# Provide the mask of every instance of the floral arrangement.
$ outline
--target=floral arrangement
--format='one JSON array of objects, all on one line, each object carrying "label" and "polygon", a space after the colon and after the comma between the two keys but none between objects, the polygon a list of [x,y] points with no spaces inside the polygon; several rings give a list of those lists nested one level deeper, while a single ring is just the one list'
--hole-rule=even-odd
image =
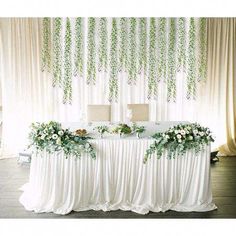
[{"label": "floral arrangement", "polygon": [[144,163],[146,163],[149,157],[150,159],[152,154],[156,153],[157,158],[160,158],[164,151],[168,149],[168,158],[173,158],[176,152],[181,155],[185,154],[187,150],[194,149],[196,153],[197,153],[203,149],[205,145],[208,145],[209,143],[214,141],[211,131],[207,128],[203,127],[195,122],[191,124],[180,124],[170,128],[166,132],[160,133],[156,133],[153,137],[155,140],[153,144],[146,151],[144,159]]},{"label": "floral arrangement", "polygon": [[100,134],[101,139],[103,136],[103,134],[107,132],[108,134],[109,130],[108,126],[102,125],[104,126],[98,126],[93,129],[98,131],[97,132]]},{"label": "floral arrangement", "polygon": [[73,133],[68,129],[63,129],[60,123],[52,121],[48,123],[33,123],[31,126],[31,131],[29,135],[30,144],[29,147],[33,147],[36,151],[41,151],[45,150],[49,153],[63,151],[67,158],[69,155],[73,155],[77,157],[81,157],[82,153],[88,153],[93,159],[96,157],[94,148],[87,140],[92,138],[88,136],[81,136]]},{"label": "floral arrangement", "polygon": [[133,123],[132,128],[131,126],[132,132],[136,133],[138,138],[140,138],[140,133],[141,135],[144,131],[145,133],[145,129],[146,130],[144,126],[139,126],[135,123]]},{"label": "floral arrangement", "polygon": [[111,133],[119,134],[120,136],[126,134],[130,134],[132,131],[131,127],[126,124],[121,123],[119,124],[111,130]]}]

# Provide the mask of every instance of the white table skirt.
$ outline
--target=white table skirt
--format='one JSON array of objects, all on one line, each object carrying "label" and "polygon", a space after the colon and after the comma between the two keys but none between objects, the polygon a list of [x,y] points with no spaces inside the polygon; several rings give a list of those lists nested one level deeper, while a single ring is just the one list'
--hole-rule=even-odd
[{"label": "white table skirt", "polygon": [[212,196],[210,174],[210,147],[208,146],[197,155],[193,151],[189,151],[185,156],[167,160],[166,153],[159,160],[154,156],[145,164],[143,164],[143,158],[146,150],[153,141],[149,139],[142,139],[138,140],[134,139],[101,139],[92,141],[96,151],[96,160],[91,159],[89,155],[83,155],[80,160],[73,157],[66,158],[62,153],[52,154],[43,153],[33,156],[31,166],[29,183],[25,186],[24,191],[20,199],[26,210],[38,212],[53,212],[57,214],[66,214],[72,211],[100,210],[107,211],[116,210],[120,209],[133,211],[141,214],[146,214],[150,211],[157,212],[164,212],[168,210],[183,211],[208,211],[216,209],[215,205],[212,201]]}]

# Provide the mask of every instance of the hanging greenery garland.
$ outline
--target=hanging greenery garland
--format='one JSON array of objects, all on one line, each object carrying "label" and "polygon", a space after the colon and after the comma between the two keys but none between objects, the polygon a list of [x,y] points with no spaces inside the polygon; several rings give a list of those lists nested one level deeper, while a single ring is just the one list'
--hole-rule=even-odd
[{"label": "hanging greenery garland", "polygon": [[168,44],[168,58],[167,77],[167,101],[175,101],[176,97],[176,54],[176,29],[175,18],[171,18],[170,21],[169,29]]},{"label": "hanging greenery garland", "polygon": [[166,18],[161,18],[159,19],[158,36],[158,52],[159,56],[158,61],[158,81],[162,80],[160,79],[165,79],[166,75],[166,39]]},{"label": "hanging greenery garland", "polygon": [[117,46],[117,39],[118,41],[117,34],[117,23],[115,18],[113,18],[112,21],[111,41],[110,54],[110,68],[109,87],[109,100],[110,102],[115,101],[117,101],[118,95],[118,82],[117,78],[118,74],[118,69]]},{"label": "hanging greenery garland", "polygon": [[128,32],[128,23],[127,18],[121,18],[120,21],[120,36],[119,59],[119,71],[122,72],[120,71],[126,72],[128,69],[128,55],[127,51],[128,47],[128,42],[127,38]]},{"label": "hanging greenery garland", "polygon": [[186,62],[186,22],[184,17],[182,17],[178,19],[178,33],[177,50],[177,69],[178,73],[182,67],[185,72]]},{"label": "hanging greenery garland", "polygon": [[83,29],[84,25],[83,18],[79,17],[77,17],[75,23],[75,44],[74,63],[74,76],[81,76],[83,75],[84,63],[84,31]]},{"label": "hanging greenery garland", "polygon": [[63,88],[64,90],[63,103],[67,103],[68,101],[71,105],[72,97],[72,71],[71,52],[71,26],[69,18],[67,18],[66,21],[65,41],[64,58],[64,79]]},{"label": "hanging greenery garland", "polygon": [[196,91],[196,60],[195,55],[196,41],[195,43],[196,37],[195,22],[194,18],[190,18],[189,34],[188,53],[188,59],[187,64],[188,62],[187,69],[187,99],[195,99]]},{"label": "hanging greenery garland", "polygon": [[108,41],[107,24],[107,18],[103,17],[99,19],[99,42],[98,59],[98,70],[101,71],[107,71],[107,63],[108,57],[107,53]]},{"label": "hanging greenery garland", "polygon": [[95,38],[96,22],[95,18],[92,18],[92,17],[88,19],[88,39],[87,51],[88,49],[87,56],[87,84],[95,84],[96,76],[96,49]]},{"label": "hanging greenery garland", "polygon": [[138,71],[140,74],[143,70],[145,75],[146,74],[147,64],[147,19],[145,18],[140,18],[139,21],[139,64]]},{"label": "hanging greenery garland", "polygon": [[137,49],[136,34],[136,28],[137,22],[136,18],[130,18],[130,24],[129,41],[129,58],[128,75],[128,84],[131,85],[136,83],[137,75],[137,55],[136,47]]},{"label": "hanging greenery garland", "polygon": [[156,22],[155,18],[151,18],[150,20],[150,24],[149,41],[150,39],[149,46],[149,55],[148,80],[148,99],[151,99],[152,97],[157,98],[157,65],[156,46]]},{"label": "hanging greenery garland", "polygon": [[62,19],[60,18],[56,18],[54,19],[53,28],[53,86],[56,86],[57,84],[61,85],[62,79],[62,50],[61,39],[62,23]]},{"label": "hanging greenery garland", "polygon": [[199,33],[199,50],[198,67],[198,81],[202,81],[204,82],[206,81],[207,73],[207,50],[206,29],[206,18],[200,18]]},{"label": "hanging greenery garland", "polygon": [[51,40],[51,22],[50,18],[46,17],[44,18],[43,19],[43,40],[42,45],[42,68],[41,66],[42,71],[48,70],[46,71],[51,72],[51,46],[50,48]]}]

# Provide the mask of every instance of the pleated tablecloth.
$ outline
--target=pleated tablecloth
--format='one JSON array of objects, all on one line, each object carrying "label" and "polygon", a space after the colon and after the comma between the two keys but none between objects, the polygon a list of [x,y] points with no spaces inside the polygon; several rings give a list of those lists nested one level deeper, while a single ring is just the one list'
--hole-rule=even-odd
[{"label": "pleated tablecloth", "polygon": [[142,164],[146,149],[154,142],[150,139],[98,139],[90,141],[96,150],[96,160],[92,159],[89,155],[85,154],[80,159],[70,156],[67,160],[63,153],[50,154],[43,152],[33,156],[31,165],[29,183],[24,186],[20,201],[27,210],[38,212],[53,212],[57,214],[67,214],[72,211],[101,210],[105,211],[118,210],[131,211],[142,214],[146,214],[150,211],[155,212],[164,212],[168,210],[183,211],[208,211],[216,209],[215,205],[212,201],[212,195],[210,173],[210,146],[206,146],[204,150],[197,154],[193,151],[189,151],[183,156],[177,156],[173,159],[168,159],[166,151],[161,158],[157,159],[155,155],[145,164]]}]

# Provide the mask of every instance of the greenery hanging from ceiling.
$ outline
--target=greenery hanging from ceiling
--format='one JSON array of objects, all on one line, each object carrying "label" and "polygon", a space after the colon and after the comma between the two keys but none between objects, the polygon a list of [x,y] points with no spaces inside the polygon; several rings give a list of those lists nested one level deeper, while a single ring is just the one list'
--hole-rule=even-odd
[{"label": "greenery hanging from ceiling", "polygon": [[119,71],[126,72],[127,72],[128,68],[128,52],[127,54],[128,48],[128,36],[127,38],[128,32],[128,22],[127,18],[124,18],[124,17],[120,19],[120,35],[119,52]]},{"label": "greenery hanging from ceiling", "polygon": [[158,81],[159,81],[166,78],[166,46],[166,36],[167,32],[166,27],[167,27],[166,22],[167,21],[166,18],[161,18],[159,19],[158,36],[159,39],[158,44],[158,56],[159,54],[158,63]]},{"label": "greenery hanging from ceiling", "polygon": [[61,36],[62,26],[62,19],[60,18],[55,18],[53,24],[53,86],[56,86],[57,84],[60,86],[61,86],[62,80],[62,49],[61,40],[62,34]]},{"label": "greenery hanging from ceiling", "polygon": [[87,57],[87,84],[95,84],[96,78],[96,44],[95,40],[96,24],[96,19],[92,17],[91,16],[88,20],[88,34]]},{"label": "greenery hanging from ceiling", "polygon": [[190,18],[189,35],[188,51],[187,70],[187,99],[195,99],[196,91],[196,57],[195,53],[196,49],[196,35],[195,22],[194,18]]},{"label": "greenery hanging from ceiling", "polygon": [[99,19],[99,41],[98,58],[98,71],[107,71],[107,63],[108,57],[107,53],[108,45],[108,41],[107,24],[107,18],[103,17]]},{"label": "greenery hanging from ceiling", "polygon": [[150,21],[149,41],[149,55],[148,80],[148,99],[155,98],[157,98],[157,57],[156,50],[157,52],[156,41],[156,22],[155,18],[151,18]]},{"label": "greenery hanging from ceiling", "polygon": [[66,24],[65,39],[64,60],[64,76],[63,87],[64,93],[63,98],[63,102],[64,104],[68,102],[71,104],[72,100],[72,71],[71,52],[71,25],[70,20],[68,17],[66,20]]},{"label": "greenery hanging from ceiling", "polygon": [[83,18],[79,17],[75,19],[75,38],[74,36],[75,44],[74,63],[74,76],[83,76],[84,64],[84,23]]},{"label": "greenery hanging from ceiling", "polygon": [[139,64],[138,69],[139,75],[143,70],[144,74],[146,74],[147,66],[147,18],[139,18],[139,53]]},{"label": "greenery hanging from ceiling", "polygon": [[171,18],[170,21],[169,29],[168,44],[168,55],[167,62],[168,60],[167,67],[167,101],[175,101],[176,97],[176,31],[175,18]]},{"label": "greenery hanging from ceiling", "polygon": [[[104,17],[98,19],[91,17],[86,24],[85,19],[80,17],[73,19],[74,27],[71,27],[69,18],[54,18],[52,23],[51,19],[46,17],[42,22],[43,27],[42,32],[42,49],[41,53],[42,67],[42,71],[47,71],[52,73],[52,81],[53,86],[60,85],[63,89],[63,103],[72,102],[72,75],[76,76],[85,77],[87,84],[94,85],[96,81],[97,72],[105,72],[109,71],[109,101],[117,101],[118,97],[118,72],[122,72],[124,76],[128,78],[128,84],[135,85],[138,77],[142,76],[144,80],[147,78],[148,88],[148,99],[157,98],[158,88],[158,82],[161,80],[167,83],[167,101],[176,101],[176,74],[181,71],[186,73],[187,99],[195,99],[197,81],[206,81],[207,73],[207,22],[206,18],[200,18],[198,21],[193,18],[187,19],[182,17],[177,19],[159,18],[129,18],[111,19],[111,21]],[[85,26],[88,26],[86,36],[84,35],[85,30]],[[65,27],[65,37],[62,36]],[[98,27],[98,35],[95,34]],[[87,45],[84,40],[85,36],[86,37]],[[85,54],[85,46],[87,51]]]},{"label": "greenery hanging from ceiling", "polygon": [[206,33],[206,18],[200,18],[199,32],[199,38],[198,36],[199,41],[198,66],[198,81],[202,81],[204,82],[206,81],[207,73],[207,47],[206,42],[207,44]]},{"label": "greenery hanging from ceiling", "polygon": [[51,71],[51,19],[47,17],[46,17],[44,18],[43,19],[43,34],[42,51],[42,63],[41,67],[42,71],[52,72]]},{"label": "greenery hanging from ceiling", "polygon": [[109,86],[109,100],[110,102],[115,101],[117,101],[118,95],[118,77],[117,79],[118,73],[118,67],[117,62],[118,64],[117,51],[117,39],[118,41],[117,32],[117,23],[115,18],[113,18],[112,21],[111,39],[110,56],[110,67]]},{"label": "greenery hanging from ceiling", "polygon": [[129,39],[129,57],[128,74],[128,84],[131,85],[135,84],[137,79],[137,53],[136,48],[137,50],[136,30],[137,24],[137,19],[135,18],[130,18],[130,22]]},{"label": "greenery hanging from ceiling", "polygon": [[178,18],[178,28],[177,26],[178,33],[177,50],[177,69],[178,73],[182,68],[185,72],[186,62],[186,21],[184,17],[180,17],[182,18]]}]

